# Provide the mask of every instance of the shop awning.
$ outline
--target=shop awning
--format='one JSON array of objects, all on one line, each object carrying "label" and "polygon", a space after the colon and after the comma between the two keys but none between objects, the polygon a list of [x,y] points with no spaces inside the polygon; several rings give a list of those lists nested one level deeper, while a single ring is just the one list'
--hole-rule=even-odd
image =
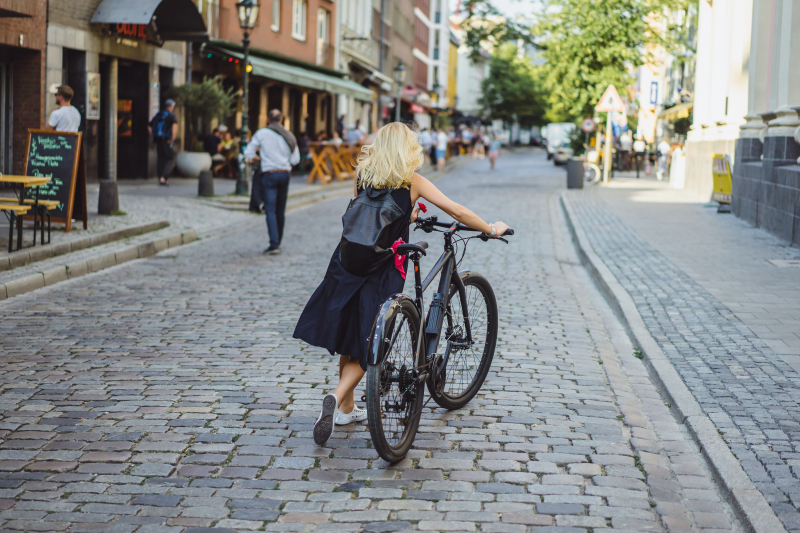
[{"label": "shop awning", "polygon": [[[250,55],[249,61],[254,75],[312,89],[353,97],[360,100],[371,102],[375,101],[375,93],[359,84],[349,80],[317,72],[297,66],[287,64],[272,60]],[[239,52],[235,52],[225,49],[225,53],[229,56],[244,60],[244,55]]]},{"label": "shop awning", "polygon": [[204,22],[195,4],[190,0],[103,0],[94,13],[90,23],[111,24],[137,24],[148,25],[153,22],[159,36],[163,40],[194,41],[208,41],[208,33]]},{"label": "shop awning", "polygon": [[391,91],[393,80],[373,67],[355,59],[350,62],[355,63],[358,67],[370,73],[369,77],[373,83],[385,91]]},{"label": "shop awning", "polygon": [[693,102],[686,102],[664,110],[658,115],[658,119],[674,120],[680,118],[684,118],[688,117],[693,108]]}]

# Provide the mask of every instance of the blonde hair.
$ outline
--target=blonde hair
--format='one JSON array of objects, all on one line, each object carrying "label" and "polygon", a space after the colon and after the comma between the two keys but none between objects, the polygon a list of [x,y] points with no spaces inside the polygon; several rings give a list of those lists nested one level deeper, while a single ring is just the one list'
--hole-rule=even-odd
[{"label": "blonde hair", "polygon": [[376,132],[374,144],[362,146],[356,170],[359,177],[361,187],[370,186],[377,189],[391,189],[406,188],[410,186],[414,172],[420,168],[424,162],[423,148],[418,141],[417,134],[405,125],[396,121],[384,126]]}]

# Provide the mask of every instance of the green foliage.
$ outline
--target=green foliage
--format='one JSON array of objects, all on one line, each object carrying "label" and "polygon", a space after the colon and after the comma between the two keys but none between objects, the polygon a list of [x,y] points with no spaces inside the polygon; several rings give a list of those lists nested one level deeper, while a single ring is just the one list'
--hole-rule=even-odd
[{"label": "green foliage", "polygon": [[[181,105],[189,120],[186,121],[187,129],[191,129],[194,118],[202,118],[205,124],[218,117],[228,117],[232,115],[237,101],[237,95],[234,88],[222,89],[221,76],[207,78],[199,83],[186,84],[173,87],[168,91],[167,96],[175,99],[177,104]],[[190,139],[194,138],[191,132],[186,136]]]},{"label": "green foliage", "polygon": [[489,76],[482,81],[482,95],[478,102],[489,117],[509,122],[518,121],[523,128],[544,124],[544,103],[546,97],[541,86],[540,75],[532,65],[529,57],[524,55],[520,57],[516,46],[506,44],[496,49],[489,63],[490,69]]},{"label": "green foliage", "polygon": [[686,135],[691,127],[692,121],[686,117],[676,119],[673,125],[674,131],[676,135]]},{"label": "green foliage", "polygon": [[183,109],[194,117],[201,117],[207,122],[220,116],[231,116],[238,97],[232,87],[226,90],[221,87],[221,76],[211,78],[207,78],[201,82],[172,87],[168,93]]},{"label": "green foliage", "polygon": [[575,129],[571,133],[569,137],[570,147],[572,148],[574,156],[579,156],[585,153],[586,149],[585,140],[586,142],[586,134],[581,128],[578,124]]},{"label": "green foliage", "polygon": [[[547,93],[547,110],[545,117],[551,122],[574,121],[594,114],[594,106],[609,84],[613,84],[624,99],[631,101],[629,91],[636,68],[651,60],[652,52],[658,48],[674,51],[684,36],[685,23],[680,29],[666,22],[665,13],[685,9],[698,0],[540,0],[537,19],[527,34],[514,22],[498,22],[490,16],[497,13],[489,0],[470,0],[465,4],[471,14],[465,24],[467,31],[466,45],[474,47],[482,40],[491,43],[504,39],[521,39],[530,42],[540,49],[545,63],[542,68],[544,89]],[[487,17],[492,19],[493,23],[487,23]]]}]

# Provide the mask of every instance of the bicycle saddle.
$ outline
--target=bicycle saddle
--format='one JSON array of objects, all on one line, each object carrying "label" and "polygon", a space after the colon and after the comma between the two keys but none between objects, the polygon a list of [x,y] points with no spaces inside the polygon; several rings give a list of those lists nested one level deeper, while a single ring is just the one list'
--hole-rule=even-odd
[{"label": "bicycle saddle", "polygon": [[428,243],[423,241],[418,243],[405,243],[398,246],[396,250],[396,254],[401,255],[405,255],[411,252],[415,252],[419,253],[424,256],[426,255],[425,249],[428,247]]}]

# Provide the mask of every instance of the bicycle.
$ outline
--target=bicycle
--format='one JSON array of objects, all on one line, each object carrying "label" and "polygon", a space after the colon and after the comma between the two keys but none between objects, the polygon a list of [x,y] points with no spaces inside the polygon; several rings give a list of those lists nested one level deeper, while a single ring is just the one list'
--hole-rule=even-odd
[{"label": "bicycle", "polygon": [[[436,216],[416,220],[416,227],[428,233],[439,231],[444,234],[444,251],[422,282],[419,262],[428,247],[427,242],[401,244],[395,253],[408,256],[414,265],[415,298],[398,293],[385,301],[378,312],[369,338],[366,395],[362,399],[367,403],[368,423],[373,445],[381,458],[391,463],[402,460],[412,445],[424,406],[432,399],[441,407],[450,410],[463,407],[476,395],[487,375],[493,358],[497,339],[498,315],[496,300],[491,286],[485,277],[469,270],[457,271],[466,251],[466,243],[472,239],[491,240],[488,236],[460,223],[439,223]],[[433,296],[423,328],[420,319],[423,312],[423,293],[441,271],[438,290]],[[444,339],[446,343],[442,354],[436,354],[445,323]],[[481,234],[462,238],[456,233],[469,231]],[[424,386],[429,390],[430,397],[423,406]],[[457,260],[457,244],[463,244],[461,258]],[[492,238],[509,244],[504,238]],[[510,228],[504,235],[514,235]]]}]

